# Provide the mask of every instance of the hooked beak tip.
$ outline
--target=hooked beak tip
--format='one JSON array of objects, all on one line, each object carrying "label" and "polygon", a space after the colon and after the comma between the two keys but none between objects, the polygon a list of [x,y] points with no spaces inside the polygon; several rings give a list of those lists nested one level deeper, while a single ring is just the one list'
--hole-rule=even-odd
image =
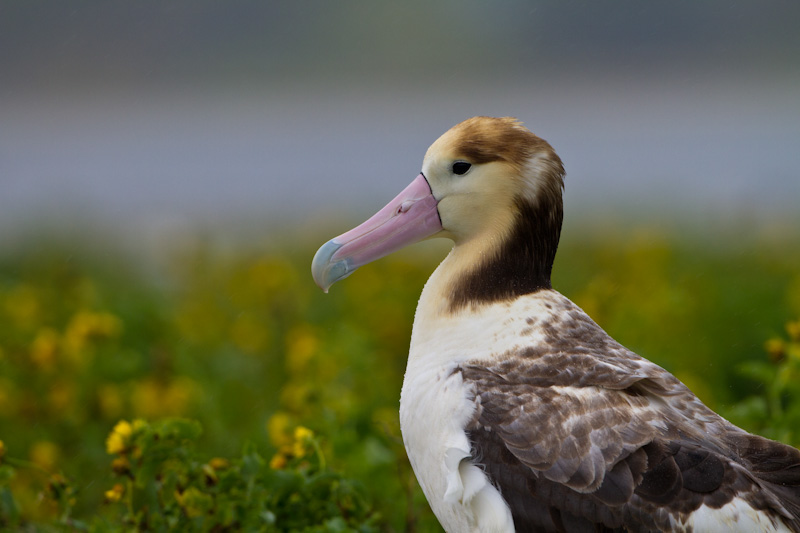
[{"label": "hooked beak tip", "polygon": [[330,287],[336,282],[342,279],[352,273],[352,269],[348,268],[347,260],[331,261],[333,255],[341,248],[342,244],[336,242],[332,240],[321,246],[314,256],[311,269],[313,278],[316,284],[322,289],[324,293],[328,293]]}]

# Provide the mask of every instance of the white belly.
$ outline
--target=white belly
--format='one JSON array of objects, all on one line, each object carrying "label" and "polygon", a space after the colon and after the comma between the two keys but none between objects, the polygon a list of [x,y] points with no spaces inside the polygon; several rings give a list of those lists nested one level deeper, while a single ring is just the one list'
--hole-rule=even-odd
[{"label": "white belly", "polygon": [[461,373],[456,370],[460,364],[470,361],[492,359],[516,346],[523,337],[530,343],[540,342],[542,333],[532,329],[527,321],[528,317],[552,314],[551,303],[563,300],[563,296],[553,291],[544,291],[507,303],[490,304],[453,315],[441,310],[442,297],[435,290],[438,268],[423,291],[415,319],[407,368],[400,403],[400,422],[406,449],[417,478],[433,511],[446,531],[456,533],[475,531],[486,532],[514,532],[514,525],[510,510],[497,489],[492,486],[483,470],[470,462],[470,445],[464,429],[476,412],[475,395],[463,382]]},{"label": "white belly", "polygon": [[500,494],[489,482],[483,470],[470,462],[470,446],[464,428],[474,414],[475,406],[459,372],[454,372],[455,363],[444,367],[433,365],[423,368],[408,369],[401,394],[400,420],[405,446],[416,476],[433,511],[446,531],[456,533],[475,531],[486,532],[514,532],[514,527],[510,511]]}]

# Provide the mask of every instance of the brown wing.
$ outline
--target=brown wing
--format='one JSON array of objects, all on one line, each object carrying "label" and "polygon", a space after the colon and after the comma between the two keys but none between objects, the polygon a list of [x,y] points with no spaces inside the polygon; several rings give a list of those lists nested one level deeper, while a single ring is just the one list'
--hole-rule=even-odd
[{"label": "brown wing", "polygon": [[[628,363],[620,360],[608,362],[582,354],[561,354],[532,353],[491,366],[480,364],[462,366],[463,379],[474,383],[479,410],[468,432],[475,462],[482,465],[509,504],[518,531],[596,531],[622,529],[640,531],[669,529],[703,504],[718,509],[738,496],[800,531],[796,511],[800,481],[800,451],[761,438],[762,454],[778,458],[766,463],[743,444],[738,451],[729,442],[750,443],[749,436],[712,413],[669,373],[635,356]],[[770,484],[787,482],[789,486],[775,492]]]}]

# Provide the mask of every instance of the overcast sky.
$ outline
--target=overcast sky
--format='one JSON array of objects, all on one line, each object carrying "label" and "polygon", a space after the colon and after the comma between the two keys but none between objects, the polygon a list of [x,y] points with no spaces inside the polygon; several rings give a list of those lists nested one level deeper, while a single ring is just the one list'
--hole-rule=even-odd
[{"label": "overcast sky", "polygon": [[6,232],[57,213],[132,224],[182,224],[241,216],[298,220],[322,216],[359,217],[379,207],[416,175],[426,147],[452,124],[475,114],[514,115],[555,146],[567,166],[567,211],[628,209],[748,214],[796,210],[800,193],[800,3],[793,1],[548,2],[422,1],[391,3],[338,1],[246,2],[160,1],[0,2],[0,219]]}]

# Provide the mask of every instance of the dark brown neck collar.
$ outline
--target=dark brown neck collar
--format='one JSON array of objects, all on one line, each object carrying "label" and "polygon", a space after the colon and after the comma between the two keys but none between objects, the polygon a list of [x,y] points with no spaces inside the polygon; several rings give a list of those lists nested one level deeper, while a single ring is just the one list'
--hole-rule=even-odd
[{"label": "dark brown neck collar", "polygon": [[455,311],[468,306],[513,299],[520,296],[551,288],[551,272],[559,241],[563,217],[563,208],[560,194],[555,198],[543,198],[535,205],[518,197],[515,203],[518,213],[513,229],[494,255],[467,273],[457,281],[450,294],[450,310]]}]

